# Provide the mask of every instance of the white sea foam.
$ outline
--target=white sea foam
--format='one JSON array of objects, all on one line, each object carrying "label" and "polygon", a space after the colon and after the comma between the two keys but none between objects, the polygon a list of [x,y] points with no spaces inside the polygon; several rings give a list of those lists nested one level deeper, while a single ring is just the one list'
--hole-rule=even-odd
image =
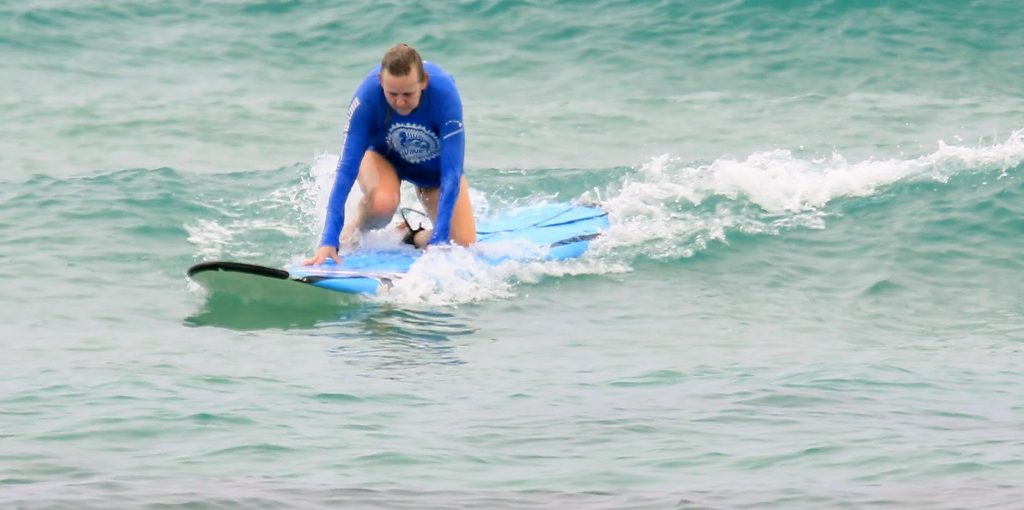
[{"label": "white sea foam", "polygon": [[612,200],[623,210],[632,212],[658,209],[657,204],[682,200],[697,204],[714,195],[735,198],[743,196],[769,213],[797,212],[820,208],[835,198],[870,195],[880,187],[913,178],[924,178],[944,182],[955,173],[966,170],[1008,169],[1019,165],[1024,158],[1024,130],[1016,132],[1004,143],[980,147],[950,145],[940,141],[935,152],[913,159],[868,160],[852,163],[838,153],[827,159],[802,160],[785,149],[754,153],[744,160],[720,159],[707,165],[686,166],[679,157],[660,156],[641,166],[638,180],[626,182],[620,194]]},{"label": "white sea foam", "polygon": [[413,264],[409,271],[392,289],[381,295],[381,299],[391,302],[416,302],[434,304],[455,304],[508,296],[512,285],[506,279],[508,269],[506,265],[491,266],[477,256],[472,250],[460,247],[452,247],[443,249],[430,248]]},{"label": "white sea foam", "polygon": [[1019,130],[1002,143],[972,147],[939,142],[935,152],[911,159],[885,159],[850,162],[840,154],[820,159],[802,159],[785,150],[757,152],[742,160],[723,158],[707,164],[692,164],[669,154],[653,158],[621,183],[613,183],[611,189],[585,197],[593,200],[605,195],[601,202],[611,212],[612,228],[598,246],[607,251],[621,250],[625,246],[644,246],[644,253],[655,258],[688,256],[715,240],[725,241],[729,231],[749,233],[774,233],[787,228],[825,228],[826,204],[840,198],[869,196],[895,183],[922,180],[945,182],[956,173],[1001,170],[1004,174],[1024,161],[1024,130]]},{"label": "white sea foam", "polygon": [[[310,169],[310,179],[303,179],[302,191],[307,199],[296,202],[308,218],[316,218],[318,228],[322,228],[326,214],[326,209],[335,178],[335,174],[339,156],[323,153],[315,157]],[[355,185],[354,190],[359,188]]]},{"label": "white sea foam", "polygon": [[216,259],[221,257],[225,246],[233,239],[233,231],[213,221],[200,219],[196,225],[190,225],[186,224],[184,227],[189,234],[188,241],[198,247],[198,256],[203,259]]},{"label": "white sea foam", "polygon": [[[219,215],[222,219],[199,219],[196,223],[183,225],[189,235],[187,240],[198,247],[198,257],[205,260],[225,258],[252,258],[258,260],[266,257],[265,234],[295,239],[304,239],[310,236],[301,209],[304,201],[302,188],[286,187],[272,191],[267,195],[253,195],[236,202],[205,204]],[[300,209],[298,217],[292,210]]]},{"label": "white sea foam", "polygon": [[502,247],[490,246],[432,248],[426,251],[412,266],[407,274],[392,287],[377,297],[383,301],[401,303],[422,303],[436,305],[449,305],[483,301],[508,297],[515,294],[518,285],[536,283],[544,278],[591,274],[603,274],[629,271],[628,266],[590,256],[568,261],[533,260],[511,259],[496,264],[488,261],[487,257],[503,256],[514,257],[524,257],[536,251],[536,247],[506,245]]}]

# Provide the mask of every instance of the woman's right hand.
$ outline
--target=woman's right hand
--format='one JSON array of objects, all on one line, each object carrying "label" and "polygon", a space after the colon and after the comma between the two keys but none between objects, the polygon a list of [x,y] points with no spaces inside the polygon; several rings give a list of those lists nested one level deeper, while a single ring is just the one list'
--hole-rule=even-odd
[{"label": "woman's right hand", "polygon": [[339,257],[337,248],[333,246],[320,246],[317,251],[314,257],[309,258],[304,261],[302,265],[317,265],[322,264],[329,259],[333,260],[336,263],[341,263],[341,258]]}]

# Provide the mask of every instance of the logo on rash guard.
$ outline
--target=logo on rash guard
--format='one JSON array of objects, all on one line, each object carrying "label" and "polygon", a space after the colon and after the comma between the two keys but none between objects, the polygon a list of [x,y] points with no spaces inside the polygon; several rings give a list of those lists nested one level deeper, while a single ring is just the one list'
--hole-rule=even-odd
[{"label": "logo on rash guard", "polygon": [[352,118],[356,110],[360,105],[360,101],[358,97],[354,97],[351,102],[349,107],[347,111],[346,117],[349,122]]},{"label": "logo on rash guard", "polygon": [[437,135],[423,125],[408,123],[396,123],[388,130],[387,141],[389,147],[399,153],[402,158],[411,163],[421,163],[439,157],[440,144]]}]

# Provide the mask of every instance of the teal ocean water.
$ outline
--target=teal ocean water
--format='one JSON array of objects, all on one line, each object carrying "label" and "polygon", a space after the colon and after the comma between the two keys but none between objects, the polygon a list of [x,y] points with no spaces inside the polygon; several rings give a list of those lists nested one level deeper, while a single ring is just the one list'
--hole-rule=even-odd
[{"label": "teal ocean water", "polygon": [[[1012,1],[947,2],[471,1],[440,3],[290,1],[126,2],[32,0],[0,3],[0,343],[0,508],[1018,508],[1024,493],[1024,46],[1024,10]],[[438,252],[388,294],[319,308],[286,310],[209,298],[184,276],[189,265],[212,258],[280,265],[311,254],[319,234],[350,94],[387,47],[402,40],[455,74],[467,110],[467,172],[477,213],[485,217],[518,205],[576,199],[599,201],[610,211],[611,228],[580,261],[475,267],[464,251]]]}]

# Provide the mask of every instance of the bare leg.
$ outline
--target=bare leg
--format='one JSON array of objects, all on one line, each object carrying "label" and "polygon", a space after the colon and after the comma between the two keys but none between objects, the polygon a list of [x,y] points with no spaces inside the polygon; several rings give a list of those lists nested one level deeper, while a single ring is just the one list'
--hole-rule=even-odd
[{"label": "bare leg", "polygon": [[355,242],[357,232],[386,226],[391,220],[400,202],[400,186],[401,182],[393,166],[381,155],[371,150],[367,150],[360,164],[360,169],[357,177],[357,181],[363,193],[354,217],[347,221],[341,236],[342,244],[346,246],[352,246]]},{"label": "bare leg", "polygon": [[[473,210],[469,195],[467,179],[463,176],[460,181],[459,195],[456,201],[451,222],[451,241],[464,247],[476,242],[476,234],[475,219],[473,215]],[[436,223],[440,188],[417,188],[417,195],[425,209],[432,222]],[[426,230],[417,234],[414,239],[415,245],[420,248],[425,247],[433,231]]]}]

